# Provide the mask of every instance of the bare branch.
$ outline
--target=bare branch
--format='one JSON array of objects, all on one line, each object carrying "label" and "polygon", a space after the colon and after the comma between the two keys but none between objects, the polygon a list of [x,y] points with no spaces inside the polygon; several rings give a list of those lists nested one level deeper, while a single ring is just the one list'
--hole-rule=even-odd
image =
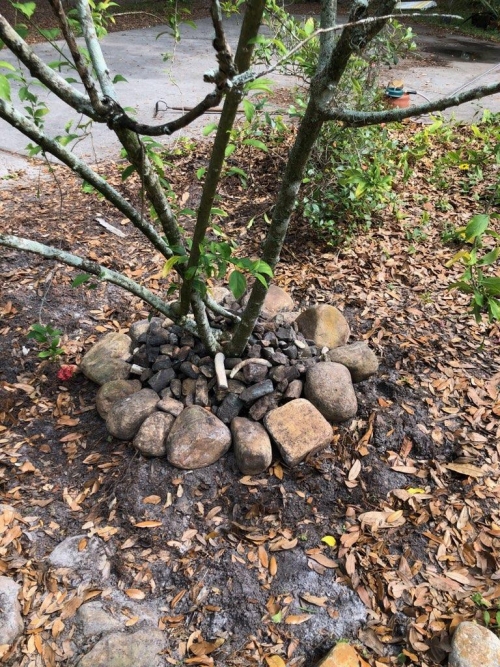
[{"label": "bare branch", "polygon": [[72,57],[77,71],[91,101],[92,105],[96,112],[102,115],[105,109],[101,103],[95,83],[89,71],[76,42],[75,36],[68,21],[67,17],[62,5],[61,0],[48,0],[58,21],[63,35]]},{"label": "bare branch", "polygon": [[51,68],[42,61],[10,25],[0,13],[0,38],[6,45],[19,59],[26,67],[34,78],[39,80],[58,97],[78,112],[83,114],[100,123],[105,120],[97,115],[90,102],[89,98],[69,84]]},{"label": "bare branch", "polygon": [[99,279],[116,285],[137,296],[168,317],[176,317],[171,308],[161,299],[147,289],[125,276],[88,259],[82,258],[71,253],[24,238],[6,234],[0,233],[0,245],[39,255],[47,259],[52,259],[81,270],[95,276]]},{"label": "bare branch", "polygon": [[418,116],[443,110],[498,93],[500,89],[500,82],[497,83],[474,88],[470,90],[434,101],[402,109],[391,109],[373,112],[363,112],[351,110],[327,109],[322,112],[324,120],[334,120],[341,121],[348,127],[360,127],[382,123],[397,122],[413,116]]},{"label": "bare branch", "polygon": [[150,223],[143,219],[137,210],[128,202],[111,186],[84,162],[55,140],[46,136],[30,119],[22,115],[7,101],[0,99],[0,117],[33,141],[47,153],[53,155],[94,187],[132,222],[149,240],[156,249],[165,257],[170,257],[173,253],[169,247]]}]

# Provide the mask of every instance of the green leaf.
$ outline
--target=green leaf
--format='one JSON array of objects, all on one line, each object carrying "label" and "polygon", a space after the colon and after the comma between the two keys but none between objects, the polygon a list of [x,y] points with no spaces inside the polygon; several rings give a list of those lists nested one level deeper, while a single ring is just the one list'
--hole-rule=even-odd
[{"label": "green leaf", "polygon": [[71,284],[72,287],[77,287],[87,282],[91,279],[91,275],[83,273],[84,274],[78,274],[74,279]]},{"label": "green leaf", "polygon": [[0,74],[0,99],[5,99],[3,100],[11,101],[11,90],[9,81],[5,75]]},{"label": "green leaf", "polygon": [[245,92],[254,91],[263,92],[267,92],[271,93],[272,91],[273,81],[266,79],[258,79],[248,83],[244,85]]},{"label": "green leaf", "polygon": [[247,282],[245,277],[240,271],[235,270],[230,273],[228,284],[229,282],[229,287],[235,299],[238,299],[242,297],[246,290]]},{"label": "green leaf", "polygon": [[31,18],[36,9],[36,3],[34,2],[19,3],[15,2],[17,3],[12,3],[12,6],[17,9],[28,18]]},{"label": "green leaf", "polygon": [[489,297],[490,296],[495,296],[500,295],[500,277],[487,277],[482,279],[481,285]]},{"label": "green leaf", "polygon": [[217,129],[218,125],[217,123],[211,123],[204,127],[202,132],[203,136],[208,136]]},{"label": "green leaf", "polygon": [[252,146],[261,150],[265,152],[269,152],[267,147],[262,141],[255,139],[247,139],[243,141],[244,146],[245,145]]},{"label": "green leaf", "polygon": [[315,23],[313,18],[309,17],[306,21],[303,27],[305,33],[308,38],[314,31],[315,27]]},{"label": "green leaf", "polygon": [[487,266],[493,264],[498,258],[500,254],[500,248],[497,247],[492,250],[486,254],[480,259],[476,262],[478,266]]},{"label": "green leaf", "polygon": [[255,112],[255,107],[249,100],[245,99],[244,99],[242,104],[243,104],[244,113],[247,121],[251,122],[254,116]]},{"label": "green leaf", "polygon": [[123,75],[119,74],[117,74],[113,79],[113,83],[115,84],[119,82],[128,82],[128,81]]},{"label": "green leaf", "polygon": [[252,268],[257,273],[259,273],[267,275],[271,277],[273,277],[273,271],[269,265],[264,261],[259,259],[259,260],[255,261]]},{"label": "green leaf", "polygon": [[212,207],[210,212],[212,216],[217,215],[221,217],[228,217],[228,214],[222,209],[215,207],[213,209]]},{"label": "green leaf", "polygon": [[466,240],[470,242],[474,240],[477,236],[481,236],[485,231],[488,227],[490,221],[490,217],[485,214],[480,214],[473,216],[466,228],[465,231]]},{"label": "green leaf", "polygon": [[225,150],[225,158],[227,158],[231,156],[234,152],[236,150],[236,146],[233,144],[228,144],[228,145]]},{"label": "green leaf", "polygon": [[188,259],[187,255],[174,255],[168,259],[164,266],[162,270],[162,278],[166,278],[171,271],[174,266],[179,263],[185,263]]},{"label": "green leaf", "polygon": [[205,167],[200,167],[196,172],[196,176],[198,180],[201,180],[204,176],[206,172],[207,168]]},{"label": "green leaf", "polygon": [[12,71],[16,71],[16,69],[11,63],[4,61],[0,61],[0,67],[11,70]]},{"label": "green leaf", "polygon": [[124,181],[131,176],[131,174],[135,172],[136,170],[135,166],[131,164],[132,165],[129,165],[122,171],[121,176],[122,181]]},{"label": "green leaf", "polygon": [[487,301],[489,313],[490,313],[490,319],[493,320],[500,321],[500,301],[496,299],[490,297]]}]

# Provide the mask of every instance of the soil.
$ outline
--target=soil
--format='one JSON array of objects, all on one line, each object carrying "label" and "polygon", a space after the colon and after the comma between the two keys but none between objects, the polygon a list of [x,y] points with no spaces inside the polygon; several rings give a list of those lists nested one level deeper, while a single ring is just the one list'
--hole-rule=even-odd
[{"label": "soil", "polygon": [[[110,285],[100,285],[94,290],[70,287],[75,274],[66,267],[6,249],[0,250],[0,274],[3,280],[0,301],[0,501],[16,506],[30,527],[14,543],[18,556],[0,566],[24,584],[26,620],[35,623],[35,612],[48,593],[44,560],[66,536],[98,534],[112,551],[112,578],[122,590],[139,589],[166,609],[163,622],[169,642],[166,657],[179,660],[193,631],[200,631],[205,639],[224,638],[224,643],[212,656],[216,665],[262,665],[267,655],[282,655],[290,666],[311,665],[340,638],[356,637],[370,664],[394,664],[402,652],[417,665],[441,664],[446,658],[450,634],[459,620],[483,617],[470,597],[479,592],[494,605],[500,594],[496,578],[500,542],[498,441],[500,436],[498,325],[476,326],[466,312],[463,298],[445,289],[454,276],[442,267],[455,251],[439,241],[442,226],[467,220],[495,170],[466,197],[455,184],[447,213],[439,209],[440,192],[429,184],[427,162],[400,192],[404,223],[387,212],[374,229],[364,231],[345,249],[332,248],[296,213],[276,279],[302,307],[325,301],[343,309],[356,339],[367,339],[382,361],[378,376],[356,386],[360,412],[351,422],[336,427],[332,445],[296,468],[286,470],[276,455],[269,472],[252,478],[239,475],[232,452],[211,467],[191,472],[175,470],[159,459],[144,460],[128,444],[111,439],[93,405],[97,387],[78,373],[66,383],[57,378],[59,363],[39,360],[35,342],[27,337],[30,325],[39,320],[62,329],[63,363],[77,363],[92,343],[107,331],[126,331],[131,322],[150,315],[140,301]],[[136,231],[104,201],[82,191],[80,182],[57,167],[37,182],[2,183],[2,229],[96,259],[164,294],[169,282],[161,276],[161,259],[145,247]],[[238,240],[246,257],[257,252],[267,227],[263,216],[270,211],[290,138],[265,154],[249,148],[232,158],[249,173],[247,189],[234,177],[224,178],[219,195],[230,216],[220,224]],[[207,146],[191,146],[169,156],[171,185],[182,205],[195,208],[201,191],[195,172],[207,163]],[[102,163],[97,169],[139,206],[141,197],[134,179],[122,184],[118,165]],[[71,657],[67,643],[51,638],[53,616],[41,625],[40,641],[53,645],[62,664],[75,664],[81,645]],[[7,665],[31,665],[29,632],[10,656]],[[328,597],[325,607],[307,607],[304,622],[286,621],[304,613],[300,594]],[[436,221],[420,238],[410,232],[421,224],[422,209]],[[124,241],[100,227],[96,215],[128,234]],[[379,529],[373,527],[366,512],[386,513]],[[140,528],[136,524],[149,520],[162,522],[154,528]],[[328,535],[335,537],[334,548],[321,540]],[[406,125],[408,137],[419,128]],[[429,201],[421,208],[424,191]]]}]

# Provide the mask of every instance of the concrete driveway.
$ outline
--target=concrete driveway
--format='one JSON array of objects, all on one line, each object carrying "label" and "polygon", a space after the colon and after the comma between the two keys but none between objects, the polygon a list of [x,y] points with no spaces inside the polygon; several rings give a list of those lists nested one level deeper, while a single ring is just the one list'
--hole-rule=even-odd
[{"label": "concrete driveway", "polygon": [[[146,123],[163,122],[182,114],[182,108],[189,108],[201,100],[211,89],[211,85],[203,83],[203,73],[215,66],[214,53],[212,46],[213,30],[210,19],[202,19],[197,22],[197,30],[185,25],[182,40],[176,45],[168,33],[156,38],[163,29],[158,27],[111,33],[101,43],[112,75],[122,74],[128,81],[117,83],[117,90],[121,105],[137,109],[137,118]],[[472,39],[450,35],[439,36],[420,25],[417,29],[419,47],[424,53],[431,54],[437,63],[421,65],[414,58],[409,66],[404,64],[391,71],[391,78],[403,78],[409,88],[414,88],[431,100],[454,91],[461,86],[488,72],[479,82],[484,83],[500,78],[500,67],[491,72],[493,66],[500,63],[500,45],[491,44]],[[25,159],[27,139],[0,119],[0,178],[21,170],[31,172],[38,162]],[[105,126],[95,124],[92,134],[77,145],[75,153],[93,162],[118,155],[119,146],[112,133]],[[75,125],[80,120],[77,114],[69,112],[67,107],[54,95],[41,91],[38,95],[47,102],[51,112],[46,116],[46,131],[52,136],[64,133],[64,127],[71,118]],[[458,118],[471,120],[482,106],[500,112],[500,94],[479,103],[468,104],[453,111]],[[225,25],[230,43],[236,45],[241,19],[233,16]],[[214,116],[210,115],[198,120],[184,132],[200,137],[201,128],[213,120]],[[48,45],[40,44],[34,48],[42,58],[55,59],[54,51]],[[273,74],[271,78],[281,87],[296,85],[294,79]],[[164,110],[154,119],[155,106],[160,100],[176,110]],[[1,53],[1,59],[16,62],[11,54],[4,49]],[[164,141],[175,141],[179,134]]]}]

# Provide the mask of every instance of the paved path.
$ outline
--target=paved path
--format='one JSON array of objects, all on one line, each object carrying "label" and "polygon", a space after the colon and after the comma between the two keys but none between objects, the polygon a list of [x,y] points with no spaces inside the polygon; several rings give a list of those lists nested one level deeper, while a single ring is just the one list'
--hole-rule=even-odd
[{"label": "paved path", "polygon": [[[211,85],[203,83],[203,72],[214,67],[212,42],[213,30],[209,19],[198,20],[197,30],[187,26],[183,27],[183,38],[177,46],[168,34],[156,38],[163,28],[156,27],[109,34],[102,42],[103,50],[112,74],[122,74],[129,81],[116,84],[121,106],[131,106],[137,110],[137,118],[144,122],[155,123],[153,116],[156,102],[163,99],[170,107],[192,107],[211,89]],[[422,33],[419,42],[424,50],[438,55],[442,62],[438,65],[402,67],[396,68],[390,73],[393,78],[403,77],[409,87],[414,87],[430,99],[455,90],[464,83],[489,70],[495,64],[500,62],[500,45],[492,45],[466,38],[450,36],[437,37],[420,26],[416,29]],[[22,169],[30,174],[37,165],[26,160],[24,148],[28,142],[25,137],[0,120],[0,178]],[[97,154],[100,159],[117,155],[118,143],[104,125],[95,125],[92,137],[80,142],[75,151],[92,162]],[[50,112],[46,118],[46,131],[52,135],[63,134],[65,125],[70,118],[77,123],[78,115],[69,113],[67,108],[54,95],[43,92],[39,94],[49,104]],[[227,32],[230,43],[236,44],[241,19],[233,16],[227,23]],[[456,116],[463,119],[472,119],[477,110],[477,105],[468,104],[455,111]],[[186,132],[198,136],[202,127],[213,120],[213,115],[198,120]],[[39,56],[55,60],[51,47],[40,43],[34,47]],[[491,110],[500,111],[500,94],[482,102]],[[294,81],[279,75],[272,75],[278,86],[292,86]],[[178,115],[180,111],[162,112],[155,121],[165,121]],[[482,80],[481,84],[500,78],[500,68]],[[2,59],[14,62],[11,54],[4,49],[1,54]],[[169,53],[166,62],[161,56]],[[176,141],[174,136],[166,141]]]}]

